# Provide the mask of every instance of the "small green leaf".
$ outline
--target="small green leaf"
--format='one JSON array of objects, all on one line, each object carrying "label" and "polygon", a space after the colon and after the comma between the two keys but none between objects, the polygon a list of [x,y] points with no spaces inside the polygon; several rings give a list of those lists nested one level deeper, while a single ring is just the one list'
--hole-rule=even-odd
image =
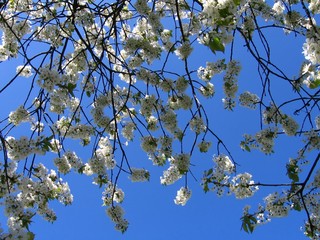
[{"label": "small green leaf", "polygon": [[35,234],[31,232],[28,232],[27,235],[27,240],[34,240],[35,238]]},{"label": "small green leaf", "polygon": [[317,80],[312,81],[309,86],[310,89],[314,89],[319,87],[320,85],[320,79],[315,79]]},{"label": "small green leaf", "polygon": [[301,207],[300,204],[298,204],[294,203],[293,205],[293,209],[300,212],[301,211]]},{"label": "small green leaf", "polygon": [[211,175],[213,173],[213,169],[211,169],[213,168],[209,169],[206,173],[207,176]]},{"label": "small green leaf", "polygon": [[252,233],[254,231],[257,221],[257,219],[252,215],[246,215],[241,218],[242,222],[242,223],[241,230],[242,228],[245,232],[249,233]]},{"label": "small green leaf", "polygon": [[208,44],[207,45],[211,50],[215,55],[216,51],[219,51],[224,52],[225,50],[225,49],[224,45],[223,45],[218,37],[213,37],[210,33],[209,37],[210,39]]},{"label": "small green leaf", "polygon": [[239,6],[241,2],[241,0],[233,0],[234,4],[237,6]]},{"label": "small green leaf", "polygon": [[245,150],[249,152],[251,152],[251,150],[249,146],[247,145],[245,145]]},{"label": "small green leaf", "polygon": [[298,182],[299,180],[299,176],[297,171],[298,167],[296,164],[296,163],[294,164],[287,164],[287,174],[289,178],[290,179],[294,182]]},{"label": "small green leaf", "polygon": [[203,189],[206,194],[209,190],[208,184],[206,181],[203,185]]}]

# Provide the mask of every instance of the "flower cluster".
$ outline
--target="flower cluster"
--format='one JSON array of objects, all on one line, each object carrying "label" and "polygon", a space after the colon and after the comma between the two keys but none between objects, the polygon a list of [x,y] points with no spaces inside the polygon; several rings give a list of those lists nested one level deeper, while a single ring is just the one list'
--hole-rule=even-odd
[{"label": "flower cluster", "polygon": [[116,162],[113,155],[113,150],[112,146],[109,141],[108,138],[101,138],[99,142],[99,148],[95,150],[93,157],[89,160],[88,165],[90,166],[90,170],[94,173],[98,175],[105,175],[107,169],[112,169],[116,166]]},{"label": "flower cluster", "polygon": [[131,168],[131,173],[130,178],[132,182],[142,182],[149,181],[150,175],[150,173],[146,170],[145,169]]},{"label": "flower cluster", "polygon": [[109,181],[103,193],[102,194],[103,205],[109,206],[113,204],[113,202],[119,203],[123,202],[124,198],[124,192],[119,188],[115,186],[114,185],[113,183]]},{"label": "flower cluster", "polygon": [[17,67],[16,71],[19,75],[20,76],[28,78],[28,77],[32,76],[31,66],[29,65],[25,66],[21,65]]},{"label": "flower cluster", "polygon": [[224,92],[226,97],[223,101],[225,108],[230,110],[234,108],[235,104],[234,100],[233,100],[238,89],[237,78],[235,78],[239,75],[241,68],[239,62],[234,61],[230,61],[227,65],[226,73],[225,74],[223,78],[224,82]]},{"label": "flower cluster", "polygon": [[22,106],[20,106],[16,111],[12,112],[10,112],[9,117],[9,122],[13,123],[16,126],[23,122],[29,122],[31,119],[29,112]]},{"label": "flower cluster", "polygon": [[123,232],[125,232],[127,229],[129,224],[127,220],[123,218],[124,212],[121,206],[117,205],[115,206],[111,206],[106,210],[107,214],[110,218],[116,225],[115,228],[120,231]]},{"label": "flower cluster", "polygon": [[160,177],[160,180],[161,184],[166,185],[170,185],[174,183],[182,177],[182,176],[177,166],[173,165],[169,165],[171,166],[166,170],[163,172],[163,176]]},{"label": "flower cluster", "polygon": [[250,151],[251,148],[255,149],[259,149],[263,152],[267,154],[271,154],[273,152],[274,142],[274,141],[278,134],[277,133],[277,128],[273,127],[274,128],[270,127],[257,132],[254,136],[246,134],[244,136],[244,140],[240,143],[241,148],[245,150]]},{"label": "flower cluster", "polygon": [[276,192],[271,194],[270,194],[264,199],[266,203],[266,209],[271,217],[282,217],[287,216],[290,209],[291,208],[287,205],[286,204],[286,200],[284,197],[280,197],[278,193]]},{"label": "flower cluster", "polygon": [[174,51],[176,55],[177,55],[179,59],[183,60],[187,59],[190,54],[191,54],[193,49],[190,44],[189,42],[185,42],[183,43],[182,43],[180,47],[179,47]]},{"label": "flower cluster", "polygon": [[250,179],[252,179],[252,175],[248,173],[242,173],[244,174],[239,174],[232,179],[231,182],[230,191],[234,193],[236,197],[236,198],[241,199],[251,197],[258,189],[258,187],[254,185],[254,181]]},{"label": "flower cluster", "polygon": [[251,93],[247,91],[241,94],[240,93],[239,99],[240,105],[251,109],[256,109],[256,107],[260,100],[258,96],[255,94]]},{"label": "flower cluster", "polygon": [[174,200],[175,204],[179,205],[184,206],[190,198],[192,193],[191,190],[185,187],[181,187],[177,192],[176,198]]}]

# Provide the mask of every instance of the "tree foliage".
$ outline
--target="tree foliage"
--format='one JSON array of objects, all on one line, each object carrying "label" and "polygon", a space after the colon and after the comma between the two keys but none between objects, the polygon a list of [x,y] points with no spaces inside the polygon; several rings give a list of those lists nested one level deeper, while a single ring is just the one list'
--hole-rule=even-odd
[{"label": "tree foliage", "polygon": [[[0,148],[2,156],[0,164],[0,198],[7,217],[8,232],[0,233],[3,239],[35,238],[29,225],[37,214],[52,223],[58,218],[49,206],[50,201],[57,200],[66,205],[71,204],[73,199],[68,183],[61,178],[72,171],[90,177],[103,191],[102,195],[107,214],[114,223],[117,230],[125,232],[128,226],[121,204],[124,198],[119,176],[127,175],[133,182],[149,181],[150,171],[135,165],[127,151],[128,145],[138,144],[152,163],[165,169],[160,179],[160,184],[169,185],[184,177],[185,182],[178,192],[174,203],[184,206],[191,196],[189,184],[193,176],[194,155],[201,153],[210,161],[209,154],[214,155],[212,168],[206,170],[202,177],[202,186],[205,192],[214,191],[219,195],[234,194],[237,199],[249,198],[262,187],[274,189],[252,213],[246,205],[242,218],[242,230],[253,232],[255,227],[275,217],[286,217],[291,210],[305,213],[304,234],[312,239],[318,239],[320,234],[319,197],[320,173],[319,167],[320,129],[319,103],[320,97],[320,29],[318,25],[320,6],[319,0],[268,1],[258,0],[213,0],[101,1],[87,0],[62,1],[10,0],[0,2],[0,26],[2,37],[0,48],[0,65],[17,68],[14,74],[2,74],[0,93],[3,103],[10,101],[5,94],[25,77],[29,84],[25,95],[17,93],[20,104],[0,121]],[[248,152],[257,150],[269,155],[274,153],[279,138],[288,139],[300,146],[284,167],[287,182],[265,183],[254,180],[252,174],[238,171],[238,159],[214,128],[214,122],[209,115],[210,104],[218,98],[216,92],[223,93],[222,104],[227,112],[243,107],[253,110],[260,129],[254,134],[245,133],[239,147]],[[269,43],[272,31],[281,32],[283,38],[302,40],[295,50],[302,51],[301,67],[292,74],[274,59],[274,46]],[[240,47],[246,49],[255,64],[250,68],[261,77],[255,83],[257,91],[253,93],[248,90],[238,92],[244,84],[240,76],[242,63],[236,49]],[[91,153],[89,159],[83,159],[74,142],[82,144],[84,151]],[[198,59],[195,52],[204,49],[209,60]],[[280,92],[272,86],[278,82],[284,85]],[[46,154],[46,164],[42,161]]]}]

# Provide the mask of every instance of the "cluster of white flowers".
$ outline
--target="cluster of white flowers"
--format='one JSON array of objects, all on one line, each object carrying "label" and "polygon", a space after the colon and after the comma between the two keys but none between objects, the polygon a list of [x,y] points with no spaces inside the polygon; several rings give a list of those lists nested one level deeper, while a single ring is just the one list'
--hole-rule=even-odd
[{"label": "cluster of white flowers", "polygon": [[313,14],[319,14],[320,12],[320,1],[318,0],[311,0],[310,2],[309,0],[309,5],[308,7]]},{"label": "cluster of white flowers", "polygon": [[146,117],[150,117],[152,115],[152,111],[155,109],[156,105],[156,99],[154,95],[146,95],[144,99],[141,99],[141,107],[140,111],[142,115]]},{"label": "cluster of white flowers", "polygon": [[29,140],[26,136],[22,136],[20,139],[16,139],[13,137],[10,136],[6,138],[7,148],[7,153],[8,157],[12,160],[21,160],[25,158],[32,153],[32,146],[30,146]]},{"label": "cluster of white flowers", "polygon": [[283,14],[283,13],[285,9],[285,8],[284,4],[280,1],[276,1],[273,6],[272,9],[277,15],[279,15]]},{"label": "cluster of white flowers", "polygon": [[67,159],[64,157],[57,157],[59,158],[55,158],[54,161],[55,166],[57,167],[59,172],[63,174],[66,174],[70,172],[71,168],[71,166]]},{"label": "cluster of white flowers", "polygon": [[117,205],[115,206],[111,206],[106,210],[107,214],[114,223],[116,223],[116,224],[115,228],[120,231],[123,232],[125,232],[127,229],[129,224],[127,220],[123,218],[124,212],[124,211],[121,206]]},{"label": "cluster of white flowers", "polygon": [[62,84],[62,80],[57,70],[53,69],[51,69],[48,67],[44,67],[39,69],[39,78],[37,82],[39,86],[43,88],[47,91],[49,92],[53,92],[55,85],[60,84]]},{"label": "cluster of white flowers", "polygon": [[146,169],[131,168],[131,173],[130,178],[132,182],[142,182],[149,181],[150,175],[149,171],[145,170]]},{"label": "cluster of white flowers", "polygon": [[[225,25],[230,26],[234,24],[234,17],[237,13],[236,12],[237,10],[235,1],[227,0],[216,1],[214,0],[205,0],[207,1],[203,1],[203,10],[200,15],[201,20],[204,25],[209,26],[216,27],[216,25]],[[228,12],[228,15],[223,15],[224,12]]]},{"label": "cluster of white flowers", "polygon": [[319,129],[320,129],[320,115],[318,115],[315,119],[316,128]]},{"label": "cluster of white flowers", "polygon": [[32,222],[32,218],[36,213],[42,216],[48,221],[52,222],[56,220],[56,215],[48,206],[48,201],[55,199],[66,205],[71,204],[73,197],[70,191],[68,184],[63,182],[63,180],[58,178],[55,171],[51,170],[48,174],[48,170],[41,163],[37,166],[34,166],[35,172],[34,171],[35,177],[34,179],[28,177],[20,176],[16,178],[17,188],[11,188],[11,194],[6,195],[3,203],[4,211],[8,218],[8,235],[5,236],[9,239],[15,239],[18,237],[22,237],[22,239],[29,239],[26,234],[25,230],[28,229],[28,225]]},{"label": "cluster of white flowers", "polygon": [[281,119],[281,113],[279,108],[278,108],[273,104],[272,103],[269,107],[265,107],[267,108],[263,111],[263,120],[265,124],[273,123],[278,124],[276,123],[280,123]]},{"label": "cluster of white flowers", "polygon": [[222,100],[226,109],[233,109],[235,105],[235,103],[233,99],[235,98],[235,95],[238,89],[237,78],[235,78],[239,75],[241,68],[239,62],[234,61],[230,61],[227,65],[226,73],[225,74],[223,78],[224,82],[224,91],[226,98]]},{"label": "cluster of white flowers", "polygon": [[230,191],[234,193],[236,197],[236,198],[241,199],[250,197],[258,190],[258,186],[256,186],[255,187],[253,179],[252,181],[252,175],[248,173],[243,173],[235,176],[231,181]]},{"label": "cluster of white flowers", "polygon": [[94,152],[94,156],[90,159],[88,163],[92,172],[97,174],[100,175],[105,175],[107,169],[112,169],[116,166],[116,162],[114,158],[113,152],[113,148],[108,138],[104,137],[99,140],[99,148]]},{"label": "cluster of white flowers", "polygon": [[176,131],[178,122],[177,121],[177,115],[172,109],[168,108],[166,109],[162,109],[162,114],[160,115],[160,119],[165,128],[170,132],[173,133]]},{"label": "cluster of white flowers", "polygon": [[16,126],[23,122],[29,122],[31,119],[29,112],[22,106],[18,106],[20,107],[16,110],[12,112],[10,112],[8,121],[12,123]]},{"label": "cluster of white flowers", "polygon": [[213,76],[222,72],[226,69],[225,59],[224,61],[224,59],[213,62],[206,62],[206,67],[204,67],[200,66],[197,71],[198,76],[201,80],[206,81],[206,82],[211,80]]},{"label": "cluster of white flowers", "polygon": [[151,115],[148,119],[147,117],[147,121],[148,125],[147,126],[148,130],[153,131],[157,130],[158,128],[157,123],[158,125],[158,119],[156,117],[152,116]]},{"label": "cluster of white flowers", "polygon": [[213,97],[213,96],[215,93],[214,85],[212,84],[213,83],[207,82],[205,86],[201,86],[199,90],[201,94],[205,97],[210,98],[208,97]]},{"label": "cluster of white flowers", "polygon": [[69,152],[65,152],[62,157],[59,157],[54,159],[54,163],[57,167],[59,172],[65,174],[69,173],[72,167],[73,168],[77,171],[83,166],[81,159],[79,159],[75,152],[67,151]]},{"label": "cluster of white flowers", "polygon": [[[233,163],[227,155],[221,154],[222,155],[214,156],[213,159],[214,164],[215,162],[215,167],[211,169],[206,173],[204,178],[203,181],[208,183],[212,183],[212,187],[210,189],[211,191],[216,191],[216,192],[218,196],[222,196],[224,192],[224,188],[229,186],[230,185],[229,181],[230,177],[229,175],[233,173],[235,169],[235,167]],[[209,189],[206,190],[207,192]]]},{"label": "cluster of white flowers", "polygon": [[190,163],[190,155],[188,154],[178,154],[173,157],[169,158],[169,163],[175,166],[176,166],[180,173],[181,174],[186,174],[184,173],[188,172]]},{"label": "cluster of white flowers", "polygon": [[203,123],[203,119],[199,117],[193,117],[190,121],[190,126],[191,130],[195,132],[197,134],[199,134],[206,131],[207,128],[204,122]]},{"label": "cluster of white flowers", "polygon": [[180,76],[176,81],[175,83],[175,87],[174,89],[179,92],[181,93],[185,92],[189,85],[188,79],[187,81],[184,77]]},{"label": "cluster of white flowers", "polygon": [[283,217],[287,216],[290,209],[290,206],[286,205],[286,201],[285,197],[280,197],[278,193],[276,192],[271,194],[270,194],[264,199],[266,203],[266,209],[271,217]]},{"label": "cluster of white flowers", "polygon": [[190,198],[192,193],[191,190],[185,187],[181,187],[177,192],[176,198],[174,200],[175,204],[179,205],[184,206]]},{"label": "cluster of white flowers", "polygon": [[193,50],[193,48],[192,48],[190,43],[189,42],[185,42],[180,45],[182,46],[180,46],[174,51],[176,55],[177,55],[179,59],[183,60],[187,59],[192,52]]},{"label": "cluster of white flowers", "polygon": [[187,110],[192,108],[193,101],[192,100],[189,96],[185,94],[180,94],[182,95],[175,96],[171,96],[168,100],[168,104],[170,107],[170,108],[174,110],[181,109],[181,108]]},{"label": "cluster of white flowers", "polygon": [[234,193],[237,199],[241,199],[251,197],[259,189],[254,183],[252,179],[252,175],[248,173],[241,173],[237,175],[230,179],[231,174],[235,173],[235,166],[228,156],[221,154],[223,155],[214,156],[213,161],[215,162],[216,166],[210,170],[206,172],[203,180],[206,188],[208,188],[206,191],[210,190],[209,189],[207,184],[212,183],[211,191],[216,191],[218,196],[222,196],[226,187],[228,190],[228,194]]},{"label": "cluster of white flowers", "polygon": [[20,76],[28,78],[28,77],[32,76],[31,66],[29,65],[23,66],[25,65],[19,65],[16,70],[16,71],[19,75]]},{"label": "cluster of white flowers", "polygon": [[[274,127],[274,128],[269,127],[269,128],[264,129],[256,133],[255,138],[258,145],[261,151],[267,154],[268,154],[272,153],[274,144],[274,140],[277,136],[277,131],[278,129]],[[254,148],[255,148],[255,145],[250,145]]]},{"label": "cluster of white flowers", "polygon": [[67,137],[75,139],[90,139],[90,137],[94,134],[94,130],[92,126],[81,124],[72,125],[71,120],[70,118],[65,118],[67,117],[63,116],[54,124],[54,130],[61,135],[65,137]]},{"label": "cluster of white flowers", "polygon": [[37,30],[37,38],[42,41],[50,44],[55,47],[61,46],[63,38],[62,35],[63,34],[58,25],[48,24],[44,25],[40,27],[40,25]]},{"label": "cluster of white flowers", "polygon": [[150,136],[146,136],[142,138],[141,142],[141,146],[143,150],[147,153],[154,153],[156,150],[158,145],[157,140],[158,142],[157,138]]},{"label": "cluster of white flowers", "polygon": [[283,115],[281,121],[282,126],[285,133],[289,136],[293,136],[297,133],[299,126],[299,124],[291,117],[287,115]]},{"label": "cluster of white flowers", "polygon": [[315,149],[318,150],[320,149],[320,133],[312,130],[310,131],[305,133],[305,135],[307,138],[306,142],[308,143],[308,150],[310,150],[310,151]]},{"label": "cluster of white flowers", "polygon": [[113,203],[114,202],[119,203],[123,202],[124,198],[124,192],[119,188],[112,183],[113,182],[108,181],[107,185],[103,193],[102,194],[103,205],[108,206],[112,205]]},{"label": "cluster of white flowers", "polygon": [[5,20],[0,25],[1,30],[2,34],[2,43],[1,47],[2,57],[1,57],[4,61],[8,59],[8,56],[15,57],[17,57],[19,47],[18,43],[26,34],[30,33],[31,29],[31,22],[28,20],[15,17],[14,14],[7,12],[3,12],[3,17]]},{"label": "cluster of white flowers", "polygon": [[161,184],[166,185],[170,185],[174,183],[182,177],[182,175],[179,170],[177,166],[173,165],[169,165],[171,166],[166,170],[163,172],[163,176],[160,177],[160,180]]},{"label": "cluster of white flowers", "polygon": [[240,105],[251,109],[256,109],[257,105],[260,101],[259,97],[255,94],[251,93],[247,91],[241,94],[240,93],[239,99]]},{"label": "cluster of white flowers", "polygon": [[222,154],[213,157],[213,160],[216,164],[217,169],[222,172],[233,173],[235,169],[235,165],[234,164],[227,155]]},{"label": "cluster of white flowers", "polygon": [[132,122],[129,122],[123,127],[121,132],[123,137],[127,139],[128,141],[132,141],[134,138],[134,131],[136,128],[136,124]]},{"label": "cluster of white flowers", "polygon": [[309,61],[313,64],[319,64],[320,62],[320,46],[319,39],[315,38],[306,38],[306,42],[303,45],[303,52],[305,59]]}]

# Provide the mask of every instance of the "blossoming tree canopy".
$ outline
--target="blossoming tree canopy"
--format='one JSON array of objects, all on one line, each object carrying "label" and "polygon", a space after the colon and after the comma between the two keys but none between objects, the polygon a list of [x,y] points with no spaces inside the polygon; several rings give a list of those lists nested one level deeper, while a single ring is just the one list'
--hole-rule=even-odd
[{"label": "blossoming tree canopy", "polygon": [[[191,197],[191,186],[196,187],[194,179],[202,178],[202,187],[205,192],[213,191],[219,195],[230,194],[239,199],[248,198],[266,186],[269,192],[257,207],[245,206],[242,218],[242,230],[253,233],[255,227],[276,217],[286,217],[290,211],[300,211],[305,217],[304,234],[312,240],[320,237],[319,173],[320,125],[319,103],[320,95],[320,33],[319,22],[320,4],[318,0],[299,1],[229,0],[167,0],[107,1],[81,0],[59,1],[10,0],[0,2],[0,26],[1,36],[0,55],[1,67],[16,65],[14,71],[2,73],[0,85],[1,102],[17,101],[16,109],[2,110],[0,122],[0,148],[1,152],[0,171],[0,200],[7,217],[7,231],[1,232],[0,239],[33,239],[32,218],[37,214],[52,223],[57,217],[49,202],[55,199],[68,206],[74,199],[68,184],[62,177],[73,172],[88,176],[102,189],[102,204],[106,206],[106,212],[119,231],[125,232],[129,225],[121,205],[125,196],[121,186],[125,181],[146,182],[151,177],[160,177],[159,183],[165,185],[176,184],[180,186],[173,203],[184,206]],[[237,146],[247,152],[260,151],[268,156],[277,151],[286,151],[282,139],[289,139],[297,147],[283,166],[286,181],[275,182],[262,182],[244,168],[233,146]],[[224,131],[216,130],[213,103],[233,113],[236,118],[241,108],[250,108],[240,112],[255,117],[251,126],[252,134],[244,131],[242,141],[224,141]],[[302,56],[298,69],[285,69],[274,56],[278,53],[268,36],[277,30],[280,37],[296,41],[294,50]],[[134,161],[129,153],[130,145],[139,146],[145,153],[145,160],[164,170],[162,176],[153,176],[151,170]],[[241,77],[241,67],[248,62],[252,72],[256,77],[253,90]],[[202,165],[196,160],[200,156],[212,165],[200,176],[193,175],[193,169]],[[21,81],[28,81],[27,90],[12,96],[6,94]],[[238,53],[243,48],[250,57],[249,62]],[[274,85],[281,83],[281,91],[275,90]],[[199,57],[198,50],[206,55]],[[90,156],[83,155],[90,151]]]}]

